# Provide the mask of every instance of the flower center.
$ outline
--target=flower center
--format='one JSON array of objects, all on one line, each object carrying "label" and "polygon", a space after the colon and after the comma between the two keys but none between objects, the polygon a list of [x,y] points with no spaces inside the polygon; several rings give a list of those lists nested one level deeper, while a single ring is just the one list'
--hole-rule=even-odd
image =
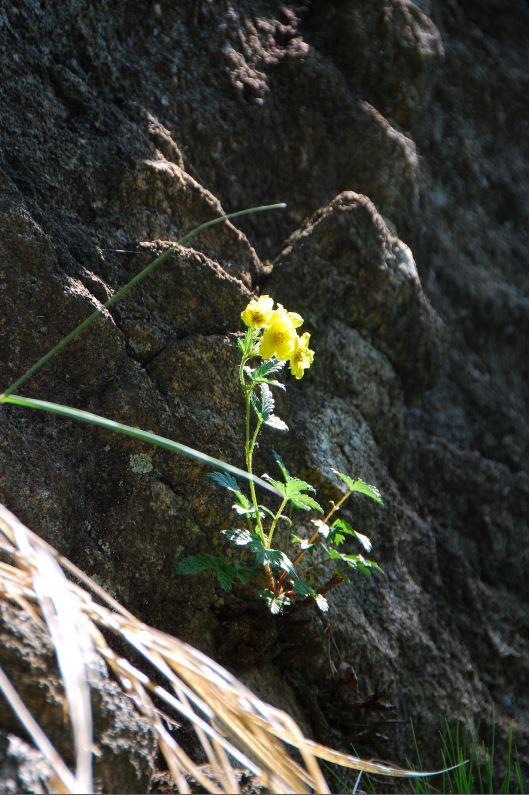
[{"label": "flower center", "polygon": [[263,323],[265,319],[264,315],[261,311],[257,310],[253,310],[251,315],[253,323]]},{"label": "flower center", "polygon": [[286,333],[282,331],[274,331],[272,334],[272,338],[273,344],[278,345],[280,345],[287,337]]}]

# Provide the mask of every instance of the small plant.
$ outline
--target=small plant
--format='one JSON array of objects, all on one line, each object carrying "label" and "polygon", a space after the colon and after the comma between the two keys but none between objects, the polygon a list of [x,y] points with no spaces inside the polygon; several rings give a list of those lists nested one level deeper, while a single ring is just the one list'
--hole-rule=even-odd
[{"label": "small plant", "polygon": [[[506,750],[500,758],[494,723],[492,728],[490,740],[488,744],[480,740],[478,732],[468,733],[459,723],[452,727],[447,720],[440,732],[442,761],[444,767],[458,766],[454,769],[445,771],[439,779],[432,781],[425,778],[415,779],[413,786],[417,795],[440,792],[445,794],[456,793],[478,793],[482,795],[496,793],[504,795],[526,793],[519,756],[513,741],[513,731],[511,726],[508,733]],[[417,761],[415,766],[418,770],[422,769],[421,757],[415,733],[412,726],[413,736]],[[468,759],[468,764],[460,764]]]},{"label": "small plant", "polygon": [[243,337],[236,340],[241,355],[238,376],[245,409],[244,460],[249,479],[249,495],[243,492],[237,480],[226,472],[214,472],[209,477],[233,495],[237,526],[222,531],[223,537],[243,551],[245,562],[234,564],[219,556],[207,553],[185,557],[176,567],[179,574],[192,575],[208,571],[214,572],[222,588],[229,591],[236,581],[245,583],[254,578],[261,582],[257,594],[266,601],[272,613],[277,615],[296,602],[315,602],[321,611],[328,611],[326,593],[347,579],[345,572],[352,569],[370,577],[373,571],[381,571],[379,565],[359,552],[343,552],[340,547],[350,539],[367,553],[371,552],[371,541],[337,514],[353,493],[360,493],[382,505],[382,501],[378,488],[336,470],[335,475],[345,484],[346,490],[321,519],[311,519],[311,528],[298,529],[292,514],[294,510],[324,514],[324,510],[314,497],[315,489],[308,483],[291,475],[280,456],[274,452],[281,479],[274,479],[267,474],[263,476],[279,499],[276,511],[258,501],[253,478],[254,454],[263,428],[286,432],[289,428],[275,413],[274,390],[286,388],[278,379],[287,362],[294,377],[299,380],[313,363],[314,353],[309,347],[310,335],[307,331],[299,336],[296,330],[303,324],[303,318],[297,313],[289,312],[279,303],[275,309],[272,297],[265,295],[251,301],[240,316],[247,328]]}]

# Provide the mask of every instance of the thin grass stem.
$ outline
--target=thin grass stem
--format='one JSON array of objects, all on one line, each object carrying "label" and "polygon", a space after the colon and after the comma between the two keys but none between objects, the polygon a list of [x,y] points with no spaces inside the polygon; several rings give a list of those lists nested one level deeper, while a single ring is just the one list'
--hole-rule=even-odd
[{"label": "thin grass stem", "polygon": [[205,222],[191,230],[176,242],[168,247],[163,253],[150,263],[127,283],[119,289],[97,310],[92,313],[64,337],[8,387],[0,396],[0,403],[5,402],[7,397],[12,394],[48,362],[74,340],[107,310],[120,300],[133,288],[146,278],[175,252],[177,246],[183,245],[202,232],[214,225],[246,215],[277,209],[282,209],[286,208],[286,203],[275,203],[246,209],[223,215]]},{"label": "thin grass stem", "polygon": [[83,410],[46,401],[11,394],[4,399],[4,403],[49,412],[70,418],[85,423],[101,427],[178,453],[194,459],[207,466],[229,472],[250,482],[250,488],[256,484],[278,496],[282,495],[270,484],[255,475],[188,446],[153,433],[129,426]]}]

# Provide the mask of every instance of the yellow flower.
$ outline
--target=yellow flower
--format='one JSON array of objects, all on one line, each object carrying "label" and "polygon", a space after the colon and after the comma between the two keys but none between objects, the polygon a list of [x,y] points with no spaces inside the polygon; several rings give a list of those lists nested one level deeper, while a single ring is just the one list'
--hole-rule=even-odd
[{"label": "yellow flower", "polygon": [[273,312],[268,326],[265,330],[262,337],[259,350],[260,355],[264,359],[274,357],[284,361],[288,360],[294,348],[297,337],[294,322],[298,325],[303,322],[299,315],[295,315],[295,313],[287,313],[280,304],[277,309]]},{"label": "yellow flower", "polygon": [[314,352],[308,348],[310,337],[310,333],[306,332],[300,337],[295,337],[293,350],[290,355],[290,366],[291,372],[297,379],[301,379],[304,375],[304,371],[310,367],[313,361],[314,356]]},{"label": "yellow flower", "polygon": [[256,299],[252,299],[248,304],[245,310],[241,313],[241,317],[245,325],[252,328],[260,328],[268,325],[272,314],[274,300],[265,294]]}]

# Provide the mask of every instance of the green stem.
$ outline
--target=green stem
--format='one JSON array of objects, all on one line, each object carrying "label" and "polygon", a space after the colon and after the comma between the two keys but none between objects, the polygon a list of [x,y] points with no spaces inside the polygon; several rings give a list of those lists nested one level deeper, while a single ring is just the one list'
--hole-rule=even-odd
[{"label": "green stem", "polygon": [[267,547],[270,548],[275,529],[278,521],[284,509],[284,508],[288,501],[288,498],[284,497],[282,501],[278,510],[272,521],[268,535],[267,543]]},{"label": "green stem", "polygon": [[[252,462],[253,448],[252,443],[250,440],[251,400],[251,389],[245,388],[245,461],[248,474],[253,478],[253,460]],[[266,543],[265,539],[265,535],[261,519],[259,507],[255,489],[251,478],[249,484],[251,497],[257,524],[263,543]],[[253,440],[254,444],[256,436],[254,434]]]},{"label": "green stem", "polygon": [[[267,541],[261,518],[260,511],[254,486],[253,485],[253,452],[262,423],[262,420],[258,419],[254,433],[251,436],[251,398],[253,385],[248,386],[245,381],[244,376],[244,363],[251,357],[247,354],[243,354],[239,371],[240,380],[245,400],[245,459],[249,482],[250,492],[255,514],[257,528],[261,538],[263,545],[267,546]],[[271,568],[269,563],[265,563],[264,567],[269,589],[275,593],[276,591],[276,582]]]},{"label": "green stem", "polygon": [[231,219],[254,213],[275,209],[281,209],[287,206],[283,203],[255,207],[223,215],[203,223],[193,229],[172,245],[121,288],[97,310],[92,313],[75,328],[64,337],[50,350],[36,362],[21,376],[8,387],[0,396],[0,403],[5,402],[6,398],[15,391],[32,376],[42,368],[47,362],[61,351],[103,314],[104,310],[108,309],[120,300],[134,287],[142,281],[175,252],[177,246],[185,244],[194,237],[212,226]]}]

